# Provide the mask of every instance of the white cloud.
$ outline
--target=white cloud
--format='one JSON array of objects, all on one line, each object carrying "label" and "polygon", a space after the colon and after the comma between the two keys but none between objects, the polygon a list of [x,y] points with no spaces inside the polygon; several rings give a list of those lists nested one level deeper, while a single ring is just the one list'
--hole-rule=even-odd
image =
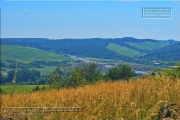
[{"label": "white cloud", "polygon": [[23,12],[27,12],[29,10],[27,9],[23,9]]}]

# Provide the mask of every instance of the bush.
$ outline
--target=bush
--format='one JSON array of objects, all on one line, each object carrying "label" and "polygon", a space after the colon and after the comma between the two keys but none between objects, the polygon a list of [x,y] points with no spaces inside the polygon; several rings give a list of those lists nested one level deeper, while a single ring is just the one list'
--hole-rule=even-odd
[{"label": "bush", "polygon": [[0,88],[0,94],[5,94],[6,92]]},{"label": "bush", "polygon": [[69,77],[67,83],[64,85],[67,87],[74,87],[86,84],[87,83],[85,78],[83,77],[82,73],[83,73],[82,69],[78,68],[74,68],[76,69],[73,69],[71,76]]},{"label": "bush", "polygon": [[46,87],[44,85],[41,89],[39,86],[36,86],[32,91],[34,92],[44,90],[46,90]]},{"label": "bush", "polygon": [[121,65],[117,66],[110,68],[108,72],[106,74],[106,78],[109,79],[114,80],[112,81],[119,80],[123,80],[124,79],[128,81],[129,79],[129,78],[133,77],[134,73],[134,72],[130,66],[126,65]]},{"label": "bush", "polygon": [[175,80],[175,79],[180,78],[180,68],[178,67],[175,69],[165,69],[162,71],[165,76],[168,76]]},{"label": "bush", "polygon": [[40,87],[38,86],[36,86],[33,90],[33,92],[38,91],[40,91]]}]

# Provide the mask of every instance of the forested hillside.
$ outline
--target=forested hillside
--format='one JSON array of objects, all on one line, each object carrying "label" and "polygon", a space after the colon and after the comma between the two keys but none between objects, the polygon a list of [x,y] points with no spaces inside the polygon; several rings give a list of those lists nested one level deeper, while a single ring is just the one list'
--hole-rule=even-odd
[{"label": "forested hillside", "polygon": [[171,61],[179,61],[180,59],[180,43],[178,43],[176,44],[171,45],[158,49],[153,51],[146,55],[141,58],[141,59],[146,60],[156,60]]},{"label": "forested hillside", "polygon": [[[162,40],[142,39],[138,39],[130,37],[127,37],[123,38],[100,38],[78,39],[67,39],[53,40],[41,38],[2,38],[1,43],[1,44],[16,45],[23,46],[27,46],[36,48],[48,51],[53,51],[56,53],[60,53],[74,55],[82,57],[102,58],[107,59],[118,59],[128,61],[133,61],[134,63],[134,58],[143,59],[145,58],[148,59],[158,53],[159,54],[154,57],[156,60],[160,55],[160,59],[164,59],[167,57],[163,57],[166,50],[169,50],[169,52],[166,56],[171,59],[178,60],[179,60],[178,55],[179,44],[176,44],[179,42],[172,40],[167,40],[169,41]],[[172,50],[177,52],[174,54],[170,54]],[[145,57],[141,57],[144,56],[145,54]]]}]

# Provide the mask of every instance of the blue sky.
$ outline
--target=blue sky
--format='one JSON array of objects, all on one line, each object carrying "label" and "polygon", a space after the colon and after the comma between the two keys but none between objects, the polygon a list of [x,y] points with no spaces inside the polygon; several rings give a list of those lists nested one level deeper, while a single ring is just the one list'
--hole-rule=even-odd
[{"label": "blue sky", "polygon": [[[144,38],[148,38],[164,40],[171,39],[180,40],[180,1],[170,0],[172,1],[106,1],[82,1],[70,1],[66,2],[60,1],[55,1],[51,2],[46,0],[46,1],[38,0],[40,1],[22,0],[18,1],[12,0],[0,0],[1,16],[1,38],[22,37],[35,37],[55,39],[68,38],[118,38],[127,37]],[[168,7],[172,8],[172,19],[142,19],[142,8],[145,7]]]}]

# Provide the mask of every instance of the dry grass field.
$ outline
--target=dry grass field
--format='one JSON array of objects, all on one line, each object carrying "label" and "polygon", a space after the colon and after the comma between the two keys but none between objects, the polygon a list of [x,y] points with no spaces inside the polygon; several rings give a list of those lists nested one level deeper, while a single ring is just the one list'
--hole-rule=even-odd
[{"label": "dry grass field", "polygon": [[[171,103],[180,104],[180,80],[174,81],[167,77],[148,77],[146,78],[139,78],[135,80],[131,80],[130,82],[123,81],[111,82],[101,82],[91,85],[83,86],[76,88],[72,88],[56,90],[40,91],[40,92],[21,94],[17,94],[11,95],[7,94],[1,95],[1,109],[8,107],[69,107],[83,107],[82,111],[76,112],[78,111],[60,112],[52,112],[48,114],[23,114],[33,120],[38,120],[42,119],[47,120],[64,120],[68,119],[75,120],[106,120],[104,119],[113,120],[154,120],[158,119],[158,114],[160,107]],[[2,110],[1,112],[2,116],[4,114]],[[35,110],[34,113],[38,113]]]}]

